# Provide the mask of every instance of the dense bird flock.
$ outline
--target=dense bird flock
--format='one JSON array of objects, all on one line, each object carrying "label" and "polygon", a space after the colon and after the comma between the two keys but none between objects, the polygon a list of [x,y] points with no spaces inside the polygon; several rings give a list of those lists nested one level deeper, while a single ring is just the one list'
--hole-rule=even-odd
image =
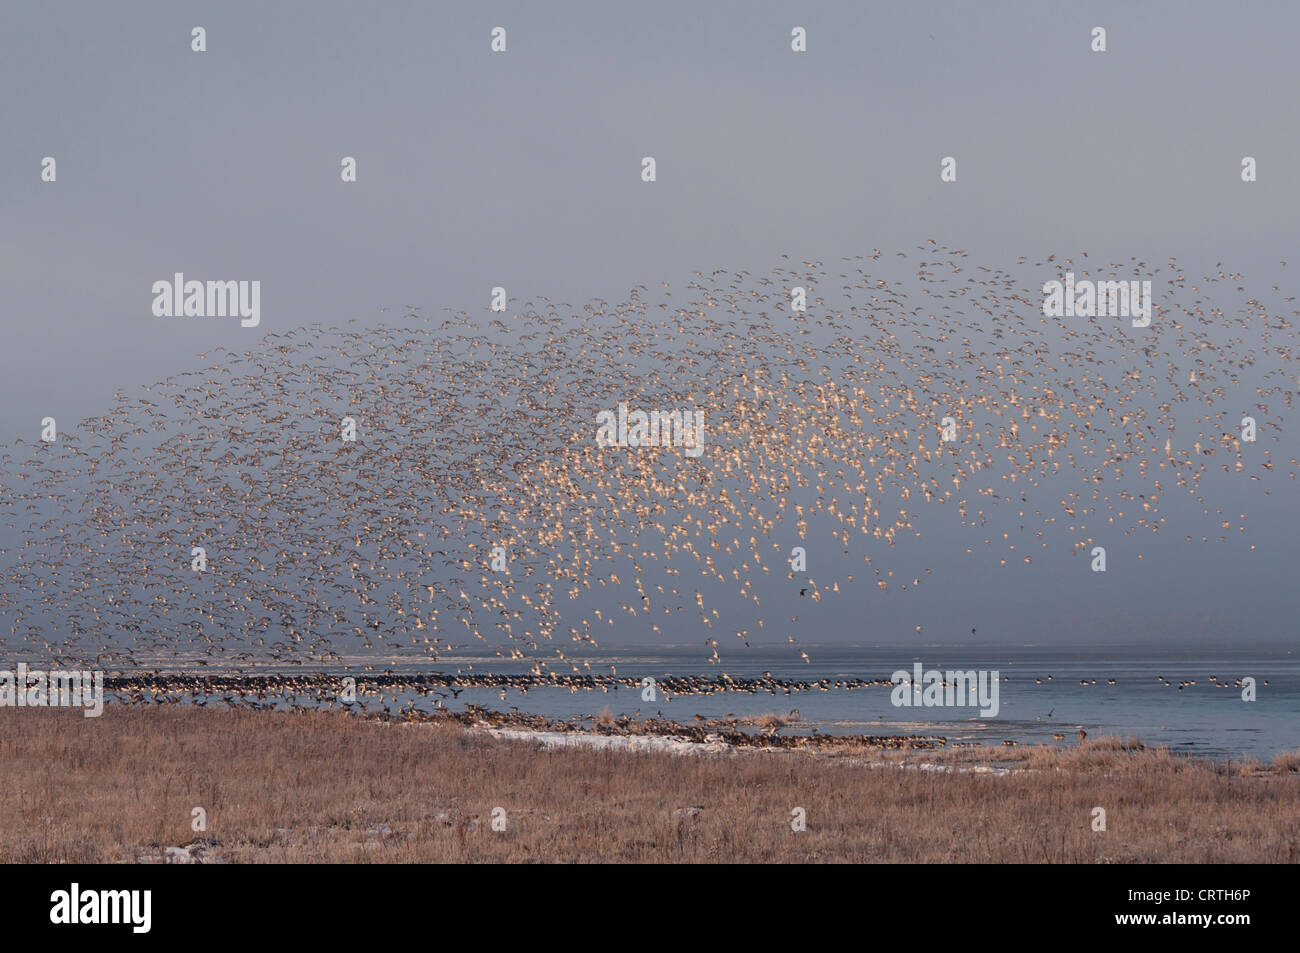
[{"label": "dense bird flock", "polygon": [[[48,442],[16,439],[0,456],[0,505],[9,525],[0,605],[9,648],[67,662],[140,669],[181,663],[244,670],[265,663],[328,666],[356,656],[429,658],[475,645],[546,669],[579,667],[564,652],[615,630],[667,641],[700,640],[715,659],[721,639],[789,644],[799,607],[844,593],[916,589],[930,583],[925,571],[895,573],[896,550],[937,542],[1012,567],[1051,547],[1087,561],[1097,540],[1174,534],[1194,545],[1245,533],[1247,505],[1300,469],[1279,445],[1297,390],[1293,297],[1251,298],[1238,274],[1187,275],[1175,261],[1090,264],[1086,258],[1021,260],[1008,270],[970,264],[965,253],[929,243],[903,253],[862,255],[833,264],[788,261],[766,277],[720,271],[699,275],[683,293],[639,287],[622,303],[595,301],[578,309],[540,299],[477,323],[466,315],[430,319],[411,307],[402,327],[302,327],[268,335],[247,350],[214,352],[212,365],[166,378]],[[1151,278],[1156,309],[1149,329],[1115,317],[1048,319],[1041,286],[1069,269],[1086,278]],[[623,402],[637,410],[704,410],[703,453],[694,459],[681,447],[598,447],[596,415]],[[834,555],[797,574],[789,561],[794,546]],[[808,288],[807,313],[791,313],[790,290]],[[1257,420],[1258,441],[1242,443],[1242,417]],[[342,439],[342,418],[356,420],[356,441]],[[944,416],[956,421],[955,439],[942,440]],[[192,569],[194,546],[206,551],[204,571]],[[493,548],[504,551],[506,571],[493,571]]]}]

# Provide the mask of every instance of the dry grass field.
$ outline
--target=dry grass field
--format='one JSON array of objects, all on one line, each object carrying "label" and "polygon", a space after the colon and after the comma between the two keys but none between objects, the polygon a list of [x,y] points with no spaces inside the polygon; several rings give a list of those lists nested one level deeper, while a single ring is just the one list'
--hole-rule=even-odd
[{"label": "dry grass field", "polygon": [[[66,711],[10,708],[0,712],[0,861],[41,863],[162,861],[172,846],[172,858],[236,862],[1185,862],[1294,862],[1300,858],[1300,757],[1281,757],[1273,764],[1216,765],[1103,739],[1062,747],[909,752],[865,749],[834,754],[789,751],[686,755],[584,749],[544,750],[534,742],[500,740],[450,724],[394,724],[337,713],[113,707],[97,720]],[[808,829],[796,833],[790,825],[793,807],[805,808]],[[1107,831],[1092,830],[1093,808],[1106,809]],[[192,810],[206,811],[206,832],[191,830]],[[492,829],[496,807],[505,808],[506,830]],[[1002,775],[973,769],[978,763],[1014,769]]]}]

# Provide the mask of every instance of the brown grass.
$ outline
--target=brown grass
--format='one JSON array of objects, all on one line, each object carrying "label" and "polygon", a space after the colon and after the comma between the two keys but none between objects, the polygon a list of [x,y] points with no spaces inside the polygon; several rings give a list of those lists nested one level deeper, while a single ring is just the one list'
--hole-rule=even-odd
[{"label": "brown grass", "polygon": [[1286,772],[1300,772],[1300,750],[1278,754],[1273,761],[1273,766],[1276,770]]},{"label": "brown grass", "polygon": [[[642,862],[1295,862],[1300,855],[1300,752],[1274,764],[1216,765],[1105,738],[1066,748],[965,749],[913,752],[872,749],[837,755],[783,751],[689,756],[575,749],[544,751],[533,743],[495,740],[451,724],[393,725],[340,713],[111,708],[98,720],[74,712],[26,709],[0,710],[0,862],[130,862],[201,837],[216,842],[206,857],[237,862],[587,861]],[[968,770],[989,763],[1021,769],[1000,777]],[[191,810],[206,808],[207,832],[191,831]],[[791,809],[806,808],[807,831],[791,831]],[[1090,829],[1095,806],[1107,809],[1107,832]],[[507,831],[492,831],[491,812],[506,808]],[[916,770],[921,761],[951,765],[953,771]]]},{"label": "brown grass", "polygon": [[755,716],[748,716],[733,720],[735,724],[753,726],[770,731],[797,723],[802,719],[797,709],[786,713],[767,713]]}]

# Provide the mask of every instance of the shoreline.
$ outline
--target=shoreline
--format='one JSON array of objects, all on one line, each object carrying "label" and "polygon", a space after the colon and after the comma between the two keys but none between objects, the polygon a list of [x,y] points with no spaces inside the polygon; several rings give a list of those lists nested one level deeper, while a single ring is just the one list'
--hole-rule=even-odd
[{"label": "shoreline", "polygon": [[[581,748],[629,752],[645,751],[705,755],[797,753],[872,767],[894,766],[943,771],[962,770],[996,774],[1051,765],[1055,760],[1088,752],[1144,754],[1202,765],[1217,772],[1286,775],[1300,770],[1300,751],[1284,752],[1267,761],[1251,758],[1216,759],[1205,756],[1173,752],[1163,746],[1147,745],[1139,739],[1102,735],[1066,745],[949,743],[942,736],[915,736],[811,735],[765,736],[650,720],[629,726],[585,728],[570,722],[551,723],[532,715],[517,719],[494,711],[495,719],[452,718],[467,731],[505,740],[535,743],[544,750]],[[376,720],[398,724],[421,724],[440,719],[397,719],[380,715]],[[878,758],[865,760],[870,753]]]},{"label": "shoreline", "polygon": [[[539,730],[662,735],[700,744],[713,734],[724,744],[749,747],[832,749],[849,745],[951,749],[967,747],[987,753],[997,748],[1064,748],[1073,745],[1078,730],[1088,735],[1117,735],[1214,763],[1269,760],[1294,749],[1300,739],[1269,722],[1266,734],[1239,745],[1223,730],[1167,727],[1147,712],[1132,718],[1122,711],[1073,711],[1070,720],[1049,722],[1051,701],[1039,699],[1028,711],[1049,711],[1034,722],[1023,718],[989,719],[926,716],[913,719],[845,718],[844,711],[882,711],[830,693],[891,688],[891,681],[842,674],[820,679],[734,676],[728,673],[660,677],[655,684],[659,698],[646,702],[639,676],[587,674],[422,671],[343,672],[135,671],[106,671],[103,690],[109,706],[229,706],[255,710],[346,710],[365,717],[452,718]],[[774,707],[802,702],[793,695],[815,693],[803,705],[809,716],[789,718]],[[864,704],[878,702],[888,711],[887,700],[867,695]],[[517,702],[507,712],[491,698]],[[530,707],[527,695],[537,689],[543,693]],[[603,715],[592,710],[606,702]],[[1227,687],[1227,679],[1212,687]],[[694,725],[687,719],[696,710]]]},{"label": "shoreline", "polygon": [[[946,763],[954,759],[1002,763],[1029,760],[1038,753],[1070,751],[1090,741],[1076,742],[1074,732],[1061,732],[1057,744],[1003,740],[999,743],[951,740],[946,734],[831,734],[807,729],[796,708],[784,713],[697,719],[693,725],[662,716],[637,718],[623,714],[602,713],[559,718],[517,710],[501,711],[468,702],[462,710],[403,708],[395,712],[313,695],[321,704],[303,705],[283,695],[284,708],[250,702],[241,695],[235,704],[228,695],[233,687],[224,675],[199,682],[166,681],[167,693],[160,699],[138,695],[128,703],[116,699],[105,710],[183,708],[241,710],[251,712],[337,712],[360,719],[383,722],[425,724],[449,723],[475,730],[491,729],[504,737],[524,739],[532,736],[557,746],[564,744],[632,750],[793,751],[835,755],[870,751],[929,752],[932,757]],[[1173,749],[1130,734],[1122,737],[1095,731],[1092,739],[1134,750],[1158,751],[1215,766],[1251,765],[1259,770],[1276,761],[1296,757],[1296,749],[1285,749],[1266,759],[1249,756],[1225,757]],[[213,697],[195,702],[195,691],[213,692]],[[421,678],[449,678],[444,673]],[[406,676],[392,676],[401,683]]]},{"label": "shoreline", "polygon": [[[1003,738],[1000,744],[974,740],[955,741],[946,734],[847,734],[823,732],[824,723],[804,720],[797,709],[753,715],[695,716],[695,724],[679,722],[660,713],[655,718],[605,712],[560,718],[518,710],[502,711],[467,701],[460,710],[446,709],[438,698],[431,709],[416,708],[412,700],[403,708],[371,707],[359,700],[341,701],[338,695],[344,676],[317,673],[300,676],[188,675],[107,676],[104,680],[106,711],[184,709],[259,712],[335,712],[365,720],[404,723],[453,723],[469,729],[491,729],[501,737],[536,738],[549,744],[644,750],[701,750],[802,751],[825,755],[870,751],[928,751],[947,762],[954,756],[996,762],[1024,760],[1039,752],[1062,752],[1077,747],[1073,732],[1053,732],[1057,744]],[[383,695],[382,689],[403,689],[450,697],[430,689],[430,685],[482,687],[485,677],[430,673],[411,676],[386,673],[354,686],[356,696]],[[1214,765],[1252,765],[1259,769],[1276,760],[1297,757],[1296,749],[1285,748],[1266,757],[1221,755],[1176,749],[1127,733],[1121,743],[1126,749],[1160,751]],[[1118,741],[1119,737],[1094,728],[1094,740]],[[725,692],[727,683],[741,681],[727,676],[713,680]],[[492,681],[513,676],[488,675]],[[935,726],[954,730],[953,723]],[[1005,734],[1019,733],[1012,726]],[[1088,733],[1079,731],[1081,743]]]}]

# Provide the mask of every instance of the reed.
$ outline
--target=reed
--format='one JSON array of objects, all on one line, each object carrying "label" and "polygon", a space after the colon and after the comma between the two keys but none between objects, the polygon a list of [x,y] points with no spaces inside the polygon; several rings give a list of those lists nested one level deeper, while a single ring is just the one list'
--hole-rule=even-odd
[{"label": "reed", "polygon": [[[1271,764],[1218,765],[1107,738],[1059,747],[906,751],[867,748],[833,754],[793,751],[685,755],[574,748],[546,751],[534,742],[497,740],[454,724],[390,724],[336,712],[114,707],[97,720],[58,710],[0,711],[0,862],[134,862],[201,838],[213,842],[205,859],[235,862],[1180,862],[1293,862],[1300,858],[1300,754]],[[807,831],[791,831],[791,810],[806,809]],[[1092,831],[1092,810],[1105,807],[1108,831]],[[190,829],[195,807],[206,810],[207,831]],[[506,808],[506,831],[491,829],[496,806]],[[990,765],[1016,769],[1000,776],[971,769]]]}]

